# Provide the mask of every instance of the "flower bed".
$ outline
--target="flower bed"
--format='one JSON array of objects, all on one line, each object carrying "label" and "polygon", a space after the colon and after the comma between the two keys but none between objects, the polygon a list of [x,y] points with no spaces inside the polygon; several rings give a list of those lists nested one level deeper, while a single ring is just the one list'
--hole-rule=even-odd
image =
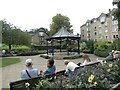
[{"label": "flower bed", "polygon": [[108,60],[110,61],[99,62],[95,62],[97,63],[90,64],[86,66],[82,66],[75,71],[73,75],[69,76],[69,77],[64,75],[64,71],[57,72],[57,73],[51,76],[47,77],[40,77],[24,80],[19,81],[10,83],[10,86],[12,90],[16,90],[16,88],[24,88],[24,90],[39,90],[47,88],[56,90],[60,89],[61,90],[69,90],[67,89],[74,90],[80,90],[78,89],[85,90],[94,90],[92,89],[99,90],[107,90],[105,89],[117,90],[115,89],[120,90],[118,89],[120,86],[120,60]]},{"label": "flower bed", "polygon": [[[120,82],[120,60],[112,60],[114,61],[103,62],[90,65],[81,67],[75,71],[74,75],[68,77],[64,75],[59,75],[54,77],[54,81],[50,82],[47,83],[47,88],[52,88],[69,89],[73,89],[71,88],[80,89],[100,89],[104,90],[105,89],[109,89],[113,87],[115,85]],[[44,88],[46,88],[45,86]],[[38,85],[39,87],[39,84]]]}]

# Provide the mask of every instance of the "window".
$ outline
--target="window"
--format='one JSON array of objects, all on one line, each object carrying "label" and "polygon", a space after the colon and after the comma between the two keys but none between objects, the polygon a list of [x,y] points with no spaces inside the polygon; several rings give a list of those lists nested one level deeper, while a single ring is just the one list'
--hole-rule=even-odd
[{"label": "window", "polygon": [[44,32],[39,32],[39,36],[44,36]]},{"label": "window", "polygon": [[40,41],[44,41],[44,38],[40,37]]},{"label": "window", "polygon": [[89,31],[88,27],[87,30],[88,31]]},{"label": "window", "polygon": [[105,33],[109,32],[107,31],[109,30],[105,30]]},{"label": "window", "polygon": [[94,27],[95,29],[97,28],[95,27]]},{"label": "window", "polygon": [[100,22],[103,23],[105,22],[105,18],[107,17],[104,16],[100,18]]},{"label": "window", "polygon": [[112,20],[112,24],[115,25],[119,24],[118,23],[118,21],[116,20]]},{"label": "window", "polygon": [[97,35],[96,31],[95,34],[96,35]]},{"label": "window", "polygon": [[113,35],[113,38],[115,38],[115,35]]},{"label": "window", "polygon": [[116,38],[118,38],[118,35],[116,35]]},{"label": "window", "polygon": [[113,27],[112,30],[112,32],[118,32],[118,28],[117,27]]},{"label": "window", "polygon": [[89,26],[89,23],[87,22],[86,26]]},{"label": "window", "polygon": [[105,39],[108,39],[108,35],[107,36],[106,34]]}]

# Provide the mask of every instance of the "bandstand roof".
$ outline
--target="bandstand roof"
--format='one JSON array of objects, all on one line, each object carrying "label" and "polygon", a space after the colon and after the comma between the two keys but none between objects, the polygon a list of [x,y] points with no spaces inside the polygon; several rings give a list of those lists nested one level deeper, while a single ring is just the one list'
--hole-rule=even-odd
[{"label": "bandstand roof", "polygon": [[80,39],[80,36],[75,35],[69,32],[68,32],[63,26],[60,30],[51,37],[49,38],[47,38],[47,40],[56,39],[62,39],[66,38],[75,39]]}]

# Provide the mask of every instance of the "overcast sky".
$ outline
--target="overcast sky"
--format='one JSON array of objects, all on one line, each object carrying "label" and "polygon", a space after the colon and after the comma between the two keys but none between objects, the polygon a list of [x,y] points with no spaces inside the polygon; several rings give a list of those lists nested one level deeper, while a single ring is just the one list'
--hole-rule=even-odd
[{"label": "overcast sky", "polygon": [[74,29],[74,33],[80,33],[80,26],[84,24],[88,19],[96,18],[102,13],[108,13],[108,10],[113,8],[112,3],[113,0],[0,0],[0,20],[6,19],[6,21],[11,23],[19,27],[23,30],[29,30],[31,29],[43,27],[49,29],[47,30],[51,29],[49,28],[52,21],[52,17],[56,15],[58,13],[62,13],[60,14],[65,15],[70,18],[70,21],[73,26],[72,29]]}]

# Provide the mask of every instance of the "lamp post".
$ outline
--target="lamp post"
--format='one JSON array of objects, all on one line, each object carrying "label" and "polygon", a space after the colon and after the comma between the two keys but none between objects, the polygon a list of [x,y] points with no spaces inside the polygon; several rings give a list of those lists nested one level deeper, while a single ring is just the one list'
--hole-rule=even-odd
[{"label": "lamp post", "polygon": [[116,19],[117,17],[118,23],[118,38],[120,38],[120,0],[113,0],[113,5],[117,5],[118,8],[116,9],[115,14]]}]

